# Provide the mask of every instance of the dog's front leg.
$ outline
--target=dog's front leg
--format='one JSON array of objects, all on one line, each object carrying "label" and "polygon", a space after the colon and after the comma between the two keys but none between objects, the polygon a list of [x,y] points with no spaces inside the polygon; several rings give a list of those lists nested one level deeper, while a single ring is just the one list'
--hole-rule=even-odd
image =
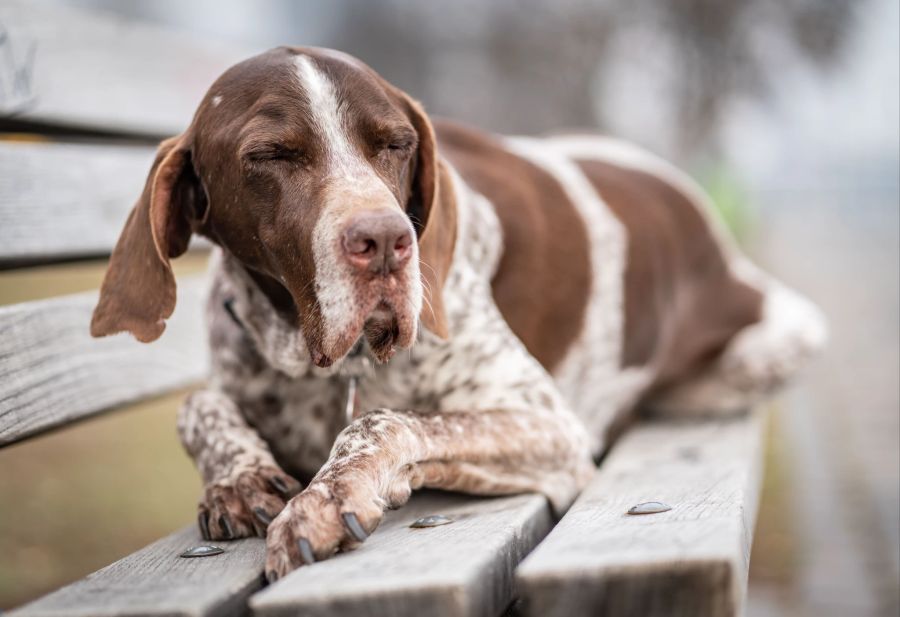
[{"label": "dog's front leg", "polygon": [[263,536],[269,523],[284,507],[287,500],[299,491],[301,485],[277,465],[269,449],[253,428],[249,426],[232,400],[220,392],[209,389],[196,392],[187,398],[178,415],[178,432],[182,443],[200,471],[204,484],[204,493],[198,506],[198,522],[204,539],[229,539],[258,535]]},{"label": "dog's front leg", "polygon": [[301,565],[309,563],[360,543],[378,526],[386,507],[400,507],[409,497],[411,490],[424,486],[482,494],[507,494],[531,491],[543,492],[559,510],[567,506],[594,471],[585,433],[569,414],[549,409],[490,410],[425,413],[379,409],[356,420],[338,436],[329,460],[302,494],[293,498],[268,529],[267,577],[272,581]]}]

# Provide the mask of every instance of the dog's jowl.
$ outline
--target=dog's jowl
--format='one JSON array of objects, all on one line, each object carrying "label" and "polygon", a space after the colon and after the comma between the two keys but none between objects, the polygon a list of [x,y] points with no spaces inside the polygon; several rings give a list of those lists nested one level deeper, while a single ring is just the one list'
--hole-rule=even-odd
[{"label": "dog's jowl", "polygon": [[813,306],[751,265],[726,238],[694,183],[664,162],[628,144],[595,136],[505,138],[430,119],[419,104],[353,57],[323,49],[279,48],[236,65],[215,81],[185,132],[162,143],[144,188],[113,253],[90,329],[96,337],[127,330],[144,343],[158,339],[175,307],[176,284],[169,261],[184,252],[193,233],[215,244],[208,318],[213,370],[207,388],[189,396],[179,415],[178,433],[206,483],[199,507],[200,531],[209,539],[266,535],[269,579],[364,542],[389,507],[399,507],[421,486],[484,494],[543,492],[557,510],[564,510],[589,478],[608,429],[638,405],[661,414],[692,415],[738,413],[785,382],[824,341],[824,323]]}]

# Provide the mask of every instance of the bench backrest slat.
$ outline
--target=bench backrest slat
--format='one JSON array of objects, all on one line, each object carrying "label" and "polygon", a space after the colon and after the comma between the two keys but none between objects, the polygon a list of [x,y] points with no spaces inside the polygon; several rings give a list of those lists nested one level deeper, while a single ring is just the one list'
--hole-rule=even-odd
[{"label": "bench backrest slat", "polygon": [[147,146],[140,147],[77,144],[0,142],[0,168],[4,170],[0,182],[0,266],[108,254],[114,245],[129,211],[142,191],[147,174],[153,160],[155,149]]},{"label": "bench backrest slat", "polygon": [[55,3],[49,6],[33,0],[5,0],[0,7],[0,33],[6,34],[2,43],[4,60],[0,66],[0,117],[13,116],[34,122],[136,134],[170,136],[185,129],[206,90],[227,67],[251,55],[253,50],[201,40],[188,35],[107,14],[82,10]]},{"label": "bench backrest slat", "polygon": [[202,315],[204,280],[200,277],[190,277],[180,283],[178,307],[163,336],[152,345],[141,344],[126,334],[93,340],[89,333],[90,316],[97,299],[96,291],[0,308],[0,447],[60,425],[69,423],[113,407],[198,382],[205,377],[208,363]]}]

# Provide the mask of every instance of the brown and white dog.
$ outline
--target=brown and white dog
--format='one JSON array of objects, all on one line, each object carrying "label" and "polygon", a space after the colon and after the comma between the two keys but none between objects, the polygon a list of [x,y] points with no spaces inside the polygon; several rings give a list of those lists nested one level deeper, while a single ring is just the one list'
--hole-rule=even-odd
[{"label": "brown and white dog", "polygon": [[324,49],[278,48],[236,65],[213,84],[185,133],[162,143],[144,190],[115,247],[90,329],[96,337],[127,330],[146,343],[159,337],[175,307],[175,282],[169,260],[185,252],[191,233],[203,235],[217,245],[208,310],[213,372],[207,388],[191,395],[179,413],[178,432],[206,483],[198,514],[203,536],[215,539],[267,535],[269,580],[362,542],[377,526],[385,509],[399,506],[420,486],[487,494],[539,491],[563,511],[587,481],[608,429],[637,404],[659,413],[685,415],[730,413],[744,409],[783,383],[824,342],[824,322],[814,306],[757,270],[737,252],[708,212],[706,198],[686,177],[660,159],[629,145],[601,137],[500,138],[444,122],[431,122],[418,104],[353,57]]}]

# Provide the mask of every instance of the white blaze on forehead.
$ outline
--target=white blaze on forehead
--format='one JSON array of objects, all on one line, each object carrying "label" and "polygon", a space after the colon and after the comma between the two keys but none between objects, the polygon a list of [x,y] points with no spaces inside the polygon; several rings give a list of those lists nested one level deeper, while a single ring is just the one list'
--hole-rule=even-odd
[{"label": "white blaze on forehead", "polygon": [[308,100],[310,114],[314,124],[324,142],[330,173],[336,172],[355,175],[365,172],[367,167],[355,151],[347,134],[343,116],[335,88],[328,76],[318,69],[309,57],[298,55],[295,60],[300,84]]},{"label": "white blaze on forehead", "polygon": [[[322,211],[313,231],[313,254],[316,267],[315,287],[324,325],[323,342],[326,348],[341,337],[345,329],[353,323],[359,310],[358,293],[353,282],[349,265],[343,257],[340,246],[340,238],[345,219],[351,211],[363,207],[392,207],[402,210],[394,195],[381,178],[356,149],[351,140],[335,86],[325,73],[319,69],[311,58],[299,54],[295,60],[299,84],[308,101],[310,118],[326,154],[325,174],[329,177]],[[411,259],[408,267],[410,274],[410,299],[413,305],[421,302],[421,284],[418,279],[417,259]]]}]

